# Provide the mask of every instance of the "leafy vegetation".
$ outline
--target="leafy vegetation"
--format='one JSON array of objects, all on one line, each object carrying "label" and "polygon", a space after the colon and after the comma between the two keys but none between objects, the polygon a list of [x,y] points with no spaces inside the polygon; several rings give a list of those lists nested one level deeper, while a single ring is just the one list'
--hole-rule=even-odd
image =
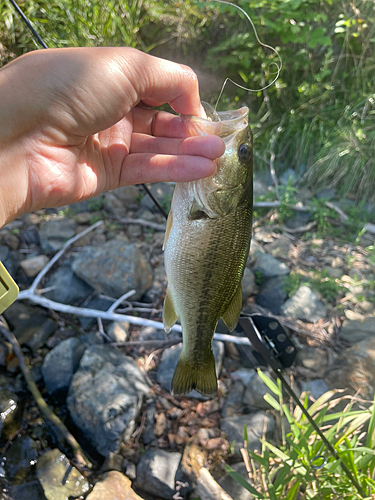
[{"label": "leafy vegetation", "polygon": [[[334,186],[341,195],[349,193],[358,200],[365,198],[374,201],[375,169],[373,155],[375,144],[374,43],[375,6],[373,2],[358,0],[351,3],[332,0],[238,0],[234,1],[249,13],[263,42],[275,47],[282,57],[283,65],[280,77],[274,85],[263,91],[248,93],[228,83],[218,108],[226,108],[244,102],[250,107],[256,148],[260,157],[269,158],[271,146],[275,157],[276,174],[280,174],[285,168],[293,168],[302,180],[315,188]],[[175,59],[194,63],[200,69],[213,71],[219,81],[229,77],[250,88],[262,88],[274,79],[277,56],[268,49],[260,46],[249,23],[238,10],[227,5],[206,2],[173,0],[169,2],[142,0],[108,2],[101,0],[94,2],[83,0],[24,0],[21,6],[50,47],[67,46],[127,45]],[[0,0],[0,33],[3,46],[0,52],[0,63],[35,48],[31,36],[21,23],[7,0]],[[217,101],[218,91],[216,87],[208,97],[213,102]],[[257,167],[267,167],[263,160],[259,158]]]},{"label": "leafy vegetation", "polygon": [[[279,446],[275,445],[262,438],[262,449],[258,451],[244,450],[248,455],[250,484],[230,467],[226,467],[228,473],[256,498],[274,500],[278,499],[289,500],[300,498],[319,500],[342,498],[354,499],[365,498],[373,498],[375,491],[374,473],[375,469],[375,417],[374,404],[366,410],[355,410],[350,400],[342,412],[336,407],[343,402],[343,398],[336,398],[336,391],[328,391],[311,405],[306,392],[301,395],[300,401],[319,427],[324,427],[324,435],[339,456],[339,460],[333,457],[320,437],[297,405],[291,410],[289,405],[284,403],[280,381],[276,384],[262,372],[258,371],[259,375],[273,394],[266,394],[265,399],[280,416],[280,422],[284,427]],[[349,479],[341,464],[345,464],[351,475]],[[285,422],[289,422],[290,432],[285,430]],[[245,427],[245,442],[247,442],[247,433]]]},{"label": "leafy vegetation", "polygon": [[[374,130],[373,123],[375,111],[374,90],[374,26],[375,12],[374,5],[360,0],[354,4],[342,3],[337,0],[294,0],[287,2],[280,0],[239,0],[239,4],[251,15],[261,40],[277,48],[283,58],[283,70],[277,83],[265,91],[247,96],[244,91],[227,86],[227,96],[220,105],[225,106],[234,100],[250,102],[253,118],[256,147],[263,157],[268,158],[273,137],[278,134],[277,139],[273,147],[279,171],[290,166],[310,185],[316,187],[336,186],[340,194],[352,193],[359,200],[365,195],[370,199],[374,199],[372,189],[375,179],[375,169],[371,153],[374,149]],[[220,6],[226,25],[222,42],[214,46],[209,52],[209,63],[212,68],[252,88],[261,88],[273,79],[275,55],[265,51],[257,42],[247,21],[238,22],[238,12],[227,6]],[[277,132],[282,121],[282,133]],[[237,29],[233,26],[237,18]]]}]

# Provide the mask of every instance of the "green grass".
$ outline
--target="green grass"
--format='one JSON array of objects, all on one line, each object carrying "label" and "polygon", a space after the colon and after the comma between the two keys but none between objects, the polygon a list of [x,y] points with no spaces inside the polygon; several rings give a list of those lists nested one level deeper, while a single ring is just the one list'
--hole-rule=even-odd
[{"label": "green grass", "polygon": [[[275,500],[294,500],[298,498],[309,500],[324,500],[373,498],[375,494],[375,417],[374,404],[370,405],[367,410],[355,410],[351,401],[347,402],[344,410],[338,410],[337,405],[342,402],[335,391],[328,391],[312,404],[303,392],[299,400],[319,427],[324,427],[324,435],[339,456],[339,461],[329,451],[319,435],[298,407],[284,403],[280,381],[276,384],[258,369],[259,375],[270,391],[264,398],[279,417],[283,430],[277,444],[261,438],[261,452],[247,451],[250,465],[251,485],[229,466],[224,467],[227,472],[256,498]],[[351,477],[345,473],[341,464],[345,464]],[[245,425],[244,438],[247,443],[247,431]],[[290,431],[286,429],[287,421]]]}]

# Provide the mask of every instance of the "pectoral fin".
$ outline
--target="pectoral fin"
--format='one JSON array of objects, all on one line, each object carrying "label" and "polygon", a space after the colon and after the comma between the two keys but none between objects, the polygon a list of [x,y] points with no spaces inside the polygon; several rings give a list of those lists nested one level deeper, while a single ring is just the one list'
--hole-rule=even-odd
[{"label": "pectoral fin", "polygon": [[237,289],[232,300],[224,314],[222,315],[222,319],[229,330],[233,331],[237,325],[242,306],[242,291],[240,283]]},{"label": "pectoral fin", "polygon": [[170,210],[167,221],[166,225],[166,229],[164,239],[162,250],[164,251],[164,250],[166,246],[171,229],[173,220],[172,210]]},{"label": "pectoral fin", "polygon": [[168,334],[170,330],[175,323],[177,321],[178,317],[175,311],[174,307],[170,294],[168,287],[167,289],[163,307],[163,317],[164,329]]},{"label": "pectoral fin", "polygon": [[194,200],[191,207],[189,214],[189,216],[190,220],[194,220],[207,219],[209,218],[208,214],[200,207],[196,200]]}]

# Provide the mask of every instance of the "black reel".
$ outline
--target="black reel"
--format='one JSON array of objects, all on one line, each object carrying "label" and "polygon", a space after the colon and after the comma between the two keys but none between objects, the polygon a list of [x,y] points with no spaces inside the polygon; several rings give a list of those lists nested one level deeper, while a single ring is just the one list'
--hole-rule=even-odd
[{"label": "black reel", "polygon": [[297,353],[296,348],[286,332],[277,319],[270,317],[257,314],[251,315],[241,315],[236,330],[232,333],[248,337],[253,348],[252,354],[247,347],[242,346],[249,358],[253,357],[259,365],[268,365],[276,370],[280,370],[290,367],[293,363]]}]

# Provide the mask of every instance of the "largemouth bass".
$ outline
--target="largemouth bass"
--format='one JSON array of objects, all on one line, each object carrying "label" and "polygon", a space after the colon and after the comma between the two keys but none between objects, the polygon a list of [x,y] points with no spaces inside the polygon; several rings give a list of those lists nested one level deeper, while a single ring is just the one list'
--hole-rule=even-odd
[{"label": "largemouth bass", "polygon": [[226,146],[224,155],[217,160],[217,172],[210,177],[196,181],[176,184],[168,220],[164,244],[166,273],[168,284],[163,311],[164,328],[168,332],[176,321],[180,319],[183,335],[183,348],[173,377],[171,390],[174,395],[183,395],[194,389],[206,396],[217,394],[217,382],[212,345],[212,340],[218,320],[222,318],[230,332],[236,327],[242,306],[241,282],[250,246],[252,223],[252,135],[248,122],[248,108],[244,107],[235,111],[217,112],[204,103],[208,119],[191,116],[181,116],[190,135],[216,134],[223,138]]}]

